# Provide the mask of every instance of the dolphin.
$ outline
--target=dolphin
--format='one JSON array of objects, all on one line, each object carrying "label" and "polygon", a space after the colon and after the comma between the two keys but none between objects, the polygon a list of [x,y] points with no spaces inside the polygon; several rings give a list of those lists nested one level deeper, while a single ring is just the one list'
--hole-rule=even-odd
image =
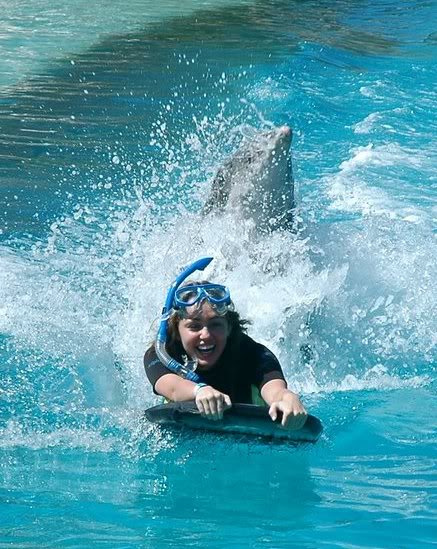
[{"label": "dolphin", "polygon": [[237,150],[218,170],[213,180],[209,196],[203,208],[203,214],[215,214],[231,211],[236,219],[250,219],[254,222],[257,232],[261,234],[268,234],[278,230],[293,230],[293,212],[295,205],[291,157],[290,152],[292,132],[289,126],[281,126],[265,131],[260,131],[251,137],[245,137]]},{"label": "dolphin", "polygon": [[[203,214],[231,213],[236,223],[250,220],[253,224],[255,234],[263,236],[279,231],[295,232],[297,228],[295,217],[295,199],[291,157],[292,129],[285,125],[256,133],[251,137],[244,137],[238,149],[218,170],[213,180],[209,196],[202,210]],[[285,264],[290,263],[285,249],[280,256],[269,255],[268,260],[261,266],[264,272],[283,273]],[[306,365],[312,365],[317,359],[317,354],[309,341],[300,345],[301,361]],[[305,321],[309,334],[311,334],[310,322],[311,314]]]}]

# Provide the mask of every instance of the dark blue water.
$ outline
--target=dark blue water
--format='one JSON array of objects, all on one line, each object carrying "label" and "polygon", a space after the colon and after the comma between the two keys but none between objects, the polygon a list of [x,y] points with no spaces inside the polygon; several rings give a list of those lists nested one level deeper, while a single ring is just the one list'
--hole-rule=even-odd
[{"label": "dark blue water", "polygon": [[[12,3],[2,6],[0,82],[0,502],[0,547],[173,547],[431,547],[436,537],[436,232],[436,5],[432,2],[239,2],[190,4],[134,2],[126,5],[47,3]],[[166,288],[182,265],[209,253],[216,258],[208,275],[230,286],[239,311],[253,322],[249,332],[277,352],[291,385],[326,426],[323,437],[315,446],[301,447],[163,432],[143,421],[142,410],[156,401],[142,371],[141,356],[154,336]],[[271,125],[289,124],[293,129],[293,162],[301,230],[296,234],[277,234],[253,240],[247,227],[228,217],[206,221],[199,213],[215,170],[239,144],[242,134]],[[311,364],[302,362],[299,348],[309,342],[316,353]]]}]

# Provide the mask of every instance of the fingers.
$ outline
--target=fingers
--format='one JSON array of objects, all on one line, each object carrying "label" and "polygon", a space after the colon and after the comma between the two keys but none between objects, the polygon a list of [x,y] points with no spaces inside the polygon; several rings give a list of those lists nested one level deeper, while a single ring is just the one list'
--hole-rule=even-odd
[{"label": "fingers", "polygon": [[199,399],[202,409],[200,409],[202,415],[208,419],[217,420],[221,419],[223,415],[223,402],[222,398],[212,395],[208,398],[204,397]]},{"label": "fingers", "polygon": [[272,420],[272,421],[276,421],[277,417],[278,417],[279,403],[276,402],[272,404],[269,409],[269,414]]},{"label": "fingers", "polygon": [[211,387],[207,386],[198,391],[195,401],[198,409],[202,416],[215,421],[223,419],[223,412],[231,406],[231,401],[229,396],[217,391]]},{"label": "fingers", "polygon": [[269,414],[272,420],[276,422],[278,415],[278,411],[282,412],[281,427],[285,429],[294,430],[302,429],[305,423],[307,418],[307,413],[304,407],[299,403],[300,405],[292,407],[282,401],[272,403],[269,409]]}]

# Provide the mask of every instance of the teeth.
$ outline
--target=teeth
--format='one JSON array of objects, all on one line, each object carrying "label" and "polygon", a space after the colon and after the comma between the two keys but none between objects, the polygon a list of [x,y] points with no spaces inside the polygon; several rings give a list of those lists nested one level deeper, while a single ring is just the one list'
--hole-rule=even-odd
[{"label": "teeth", "polygon": [[213,350],[216,347],[213,345],[209,346],[201,347],[199,345],[198,350],[204,352],[205,352]]}]

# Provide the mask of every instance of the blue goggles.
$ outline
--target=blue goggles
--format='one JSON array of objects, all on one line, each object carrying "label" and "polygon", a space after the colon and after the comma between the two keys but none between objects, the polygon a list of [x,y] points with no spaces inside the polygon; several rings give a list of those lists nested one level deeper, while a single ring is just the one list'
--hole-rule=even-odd
[{"label": "blue goggles", "polygon": [[232,302],[230,297],[230,293],[228,288],[222,285],[216,284],[191,284],[186,286],[178,288],[175,293],[173,305],[174,310],[185,309],[197,304],[199,306],[206,299],[219,313],[223,314],[232,307]]}]

